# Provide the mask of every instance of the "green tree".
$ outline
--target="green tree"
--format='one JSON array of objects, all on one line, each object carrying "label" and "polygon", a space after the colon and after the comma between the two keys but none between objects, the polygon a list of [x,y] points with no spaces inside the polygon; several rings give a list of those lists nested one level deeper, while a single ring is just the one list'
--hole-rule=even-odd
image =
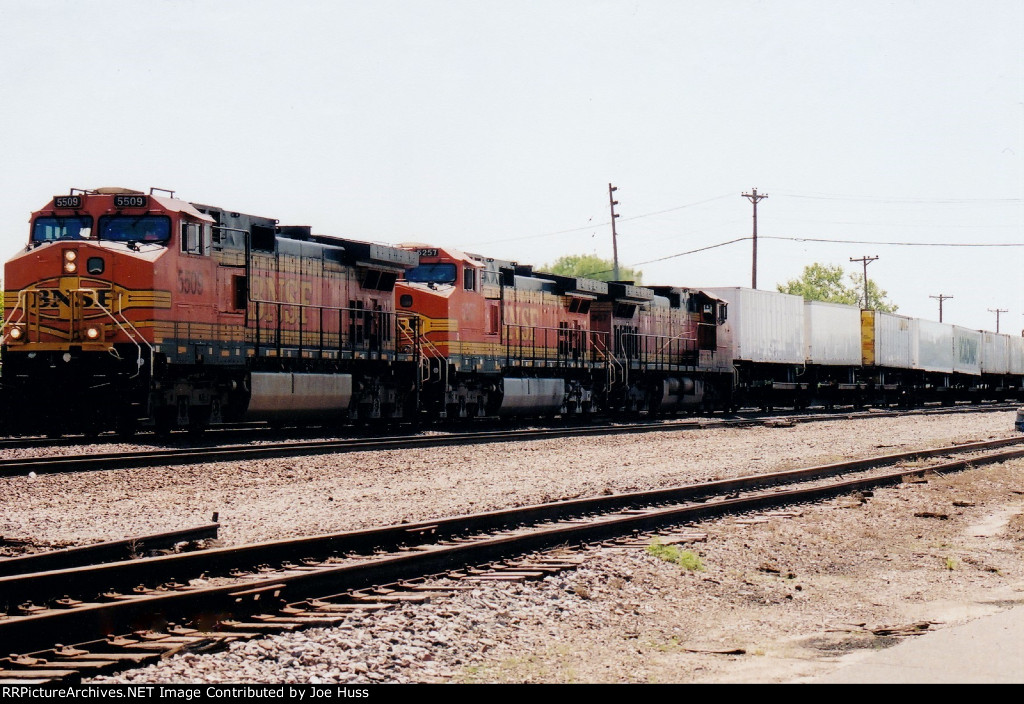
[{"label": "green tree", "polygon": [[[864,294],[863,275],[855,273],[847,275],[841,266],[816,263],[805,266],[802,276],[777,285],[777,290],[784,293],[801,296],[807,300],[813,300],[853,305],[857,305],[864,308]],[[899,307],[887,299],[887,293],[869,278],[868,285],[868,308],[885,312],[895,312]]]},{"label": "green tree", "polygon": [[[614,281],[613,262],[594,255],[566,255],[561,257],[552,264],[542,265],[541,270],[558,275],[594,279],[602,281]],[[642,281],[642,271],[619,265],[619,280],[626,281],[631,281],[639,285]]]}]

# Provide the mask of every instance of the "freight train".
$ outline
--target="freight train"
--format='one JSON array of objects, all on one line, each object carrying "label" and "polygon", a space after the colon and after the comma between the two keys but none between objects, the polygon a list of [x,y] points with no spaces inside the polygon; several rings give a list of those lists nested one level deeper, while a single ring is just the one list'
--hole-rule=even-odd
[{"label": "freight train", "polygon": [[0,379],[7,431],[57,434],[115,429],[127,436],[143,425],[166,431],[240,420],[331,424],[516,416],[547,417],[733,410],[742,405],[912,403],[1019,397],[1024,369],[1022,340],[843,306],[808,303],[797,297],[752,290],[647,286],[553,275],[519,264],[426,244],[382,245],[314,234],[308,226],[284,226],[274,219],[183,201],[170,191],[99,188],[56,196],[32,215],[27,246],[6,263]]}]

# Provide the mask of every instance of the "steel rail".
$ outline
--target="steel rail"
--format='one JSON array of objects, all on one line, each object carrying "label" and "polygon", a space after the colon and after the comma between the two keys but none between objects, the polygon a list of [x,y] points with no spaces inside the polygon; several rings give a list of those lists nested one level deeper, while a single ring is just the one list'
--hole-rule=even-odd
[{"label": "steel rail", "polygon": [[[46,609],[0,619],[0,643],[24,652],[51,644],[56,629],[64,642],[94,638],[103,633],[153,627],[202,615],[211,624],[225,616],[250,613],[278,597],[293,601],[328,591],[335,593],[441,573],[470,564],[480,564],[572,542],[604,540],[632,532],[653,530],[675,523],[706,519],[727,513],[813,500],[896,482],[922,473],[951,471],[1024,456],[1022,448],[923,467],[902,468],[880,476],[855,479],[809,488],[771,492],[740,498],[708,499],[789,481],[803,481],[918,457],[1021,443],[1024,438],[1008,439],[881,457],[671,489],[584,499],[367,531],[146,559],[97,567],[89,571],[111,577],[119,567],[132,576],[145,575],[159,582],[173,570],[188,572],[183,566],[202,555],[213,560],[205,565],[225,569],[241,560],[250,566],[257,560],[288,561],[320,542],[335,549],[402,550],[400,554],[350,560],[340,565],[291,566],[266,577],[214,587],[187,587],[181,590],[118,595],[105,603],[89,603],[63,609]],[[609,510],[626,510],[627,514],[545,526],[498,537],[463,537],[466,533],[520,528],[523,524],[564,519],[566,513],[574,516]],[[78,589],[85,574],[78,569],[29,575],[20,585],[33,585],[43,593],[57,585]],[[630,509],[641,501],[650,503],[678,502],[666,508]],[[424,536],[435,540],[457,538],[457,545],[422,545]],[[15,578],[0,579],[0,594],[20,583]],[[93,585],[104,582],[94,575]]]},{"label": "steel rail", "polygon": [[155,586],[167,582],[191,579],[213,570],[224,572],[266,563],[285,562],[307,557],[388,550],[480,532],[507,529],[527,523],[558,519],[565,516],[623,509],[646,504],[687,500],[773,486],[786,482],[803,481],[933,456],[980,451],[1024,443],[1024,435],[961,445],[903,452],[778,472],[752,475],[663,489],[575,499],[446,518],[316,536],[271,541],[98,565],[0,577],[0,599],[9,606],[30,600],[37,602],[60,597],[91,598],[105,589],[131,587],[143,583]]},{"label": "steel rail", "polygon": [[395,436],[288,442],[260,445],[197,446],[171,449],[121,453],[104,453],[0,459],[0,477],[63,472],[95,471],[160,466],[177,466],[219,461],[241,461],[266,458],[307,456],[365,451],[374,451],[595,436],[703,429],[715,427],[742,427],[783,422],[801,423],[944,413],[979,412],[994,412],[1001,409],[968,407],[959,409],[920,409],[906,412],[888,411],[871,411],[856,413],[771,416],[753,419],[749,418],[698,419],[630,424],[480,431],[424,436]]},{"label": "steel rail", "polygon": [[[0,450],[24,449],[31,447],[49,447],[90,445],[106,443],[123,444],[145,440],[150,444],[163,444],[193,448],[213,445],[228,438],[241,438],[270,435],[285,436],[291,439],[301,436],[345,435],[358,432],[355,426],[328,427],[322,426],[276,429],[262,422],[219,424],[206,428],[201,440],[197,440],[188,430],[175,430],[168,436],[160,437],[151,432],[141,432],[142,436],[129,440],[123,439],[112,433],[90,436],[74,435],[58,437],[30,436],[0,436]],[[921,415],[998,412],[1019,409],[1020,403],[988,403],[978,405],[930,406],[897,410],[873,407],[865,410],[822,410],[817,412],[784,410],[765,412],[741,411],[734,414],[719,416],[710,415],[691,418],[662,417],[657,420],[666,425],[681,424],[687,427],[702,426],[760,424],[774,421],[815,422],[858,418],[891,417],[902,415]],[[363,440],[380,435],[370,433],[362,436]],[[657,422],[647,421],[639,426],[657,424]],[[494,420],[473,421],[485,424]]]},{"label": "steel rail", "polygon": [[59,549],[8,558],[0,558],[0,577],[65,569],[131,559],[137,555],[152,551],[172,548],[179,543],[218,538],[219,523],[212,523],[194,528],[183,529],[119,540],[107,541],[89,545]]}]

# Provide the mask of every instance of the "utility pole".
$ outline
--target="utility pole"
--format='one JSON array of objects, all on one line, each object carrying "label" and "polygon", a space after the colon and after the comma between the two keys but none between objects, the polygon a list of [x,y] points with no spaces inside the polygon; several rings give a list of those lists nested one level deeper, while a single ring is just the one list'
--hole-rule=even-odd
[{"label": "utility pole", "polygon": [[999,334],[1000,327],[999,323],[1000,317],[1000,313],[1004,312],[1008,312],[1007,309],[988,309],[989,312],[994,312],[996,315],[996,328],[995,332]]},{"label": "utility pole", "polygon": [[619,216],[615,211],[615,206],[618,205],[618,201],[614,199],[614,192],[618,189],[610,183],[608,184],[609,192],[609,197],[611,216],[611,220],[613,243],[613,280],[619,281],[619,269],[617,249],[617,243],[616,220]]},{"label": "utility pole", "polygon": [[939,322],[941,323],[943,320],[943,301],[953,299],[953,296],[948,296],[941,294],[937,296],[933,296],[931,295],[928,297],[939,300]]},{"label": "utility pole", "polygon": [[858,259],[850,258],[850,262],[862,262],[864,270],[864,291],[865,295],[864,308],[869,310],[868,297],[868,288],[867,265],[880,258],[877,256],[869,257],[868,255]]},{"label": "utility pole", "polygon": [[753,205],[753,225],[752,248],[752,288],[757,289],[757,205],[760,200],[768,197],[768,194],[758,194],[757,189],[753,188],[751,193],[742,193],[741,195],[749,200]]}]

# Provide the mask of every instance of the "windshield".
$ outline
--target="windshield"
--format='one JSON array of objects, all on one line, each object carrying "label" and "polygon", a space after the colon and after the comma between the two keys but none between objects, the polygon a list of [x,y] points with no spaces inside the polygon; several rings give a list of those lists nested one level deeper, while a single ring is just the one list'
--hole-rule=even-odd
[{"label": "windshield", "polygon": [[99,220],[99,239],[117,241],[154,242],[169,242],[171,229],[170,218],[162,215],[149,215],[139,216],[115,215],[113,216],[102,216]]},{"label": "windshield", "polygon": [[36,242],[44,242],[60,240],[68,240],[87,239],[91,236],[92,224],[92,218],[85,216],[75,216],[71,217],[40,217],[35,220],[32,231],[32,240]]},{"label": "windshield", "polygon": [[406,271],[405,278],[407,282],[438,283],[442,283],[453,284],[456,280],[456,268],[455,264],[449,263],[441,263],[437,264],[424,264]]}]

